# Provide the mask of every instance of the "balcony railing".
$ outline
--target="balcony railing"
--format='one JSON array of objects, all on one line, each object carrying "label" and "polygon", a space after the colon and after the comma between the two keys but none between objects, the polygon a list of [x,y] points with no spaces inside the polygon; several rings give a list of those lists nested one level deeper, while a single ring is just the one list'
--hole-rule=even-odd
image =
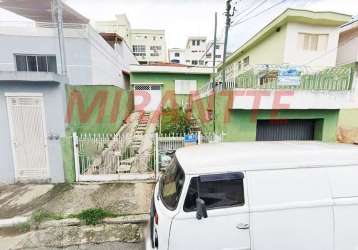
[{"label": "balcony railing", "polygon": [[[235,80],[235,88],[266,89],[286,89],[309,90],[338,91],[348,91],[352,89],[355,70],[352,65],[348,65],[316,71],[311,68],[302,68],[274,67],[265,65],[267,66],[256,67],[247,71],[244,73],[237,76]],[[228,89],[232,88],[232,84],[224,84],[223,89]]]}]

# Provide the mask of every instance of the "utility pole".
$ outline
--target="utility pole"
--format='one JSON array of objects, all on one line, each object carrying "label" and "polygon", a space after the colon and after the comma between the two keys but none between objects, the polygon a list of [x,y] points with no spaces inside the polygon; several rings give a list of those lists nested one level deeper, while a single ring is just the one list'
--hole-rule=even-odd
[{"label": "utility pole", "polygon": [[61,74],[65,76],[67,76],[67,66],[66,61],[65,44],[64,40],[63,21],[63,10],[62,1],[60,0],[52,0],[52,8],[53,22],[56,23],[58,34],[59,49],[60,53],[61,65]]},{"label": "utility pole", "polygon": [[236,10],[234,6],[233,10],[231,14],[231,4],[232,0],[227,0],[226,3],[226,9],[225,14],[226,18],[225,33],[224,49],[223,60],[223,68],[222,70],[223,74],[222,81],[224,85],[225,83],[226,79],[226,70],[225,72],[226,67],[225,62],[226,64],[227,45],[228,39],[228,34],[231,23],[231,18]]},{"label": "utility pole", "polygon": [[213,72],[212,76],[213,86],[213,103],[214,101],[213,110],[213,130],[215,134],[216,132],[216,67],[215,69],[216,63],[216,54],[217,36],[217,12],[215,12],[215,25],[214,32],[213,51]]}]

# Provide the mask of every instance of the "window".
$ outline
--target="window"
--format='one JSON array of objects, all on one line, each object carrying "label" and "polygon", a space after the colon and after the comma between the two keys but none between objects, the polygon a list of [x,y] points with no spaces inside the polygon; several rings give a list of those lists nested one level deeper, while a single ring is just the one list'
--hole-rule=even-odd
[{"label": "window", "polygon": [[216,58],[219,59],[221,58],[221,55],[216,55]]},{"label": "window", "polygon": [[173,59],[172,58],[171,63],[179,64],[180,62],[181,61],[177,59]]},{"label": "window", "polygon": [[156,41],[156,36],[153,36],[153,41]]},{"label": "window", "polygon": [[198,61],[196,60],[192,60],[192,65],[198,65]]},{"label": "window", "polygon": [[150,53],[150,56],[155,57],[159,56],[159,53],[157,52],[153,52],[155,53]]},{"label": "window", "polygon": [[[213,209],[237,206],[243,206],[245,203],[243,181],[243,177],[244,177],[242,173],[229,173],[227,174],[220,174],[205,176],[196,177],[192,178],[190,183],[184,205],[184,211],[188,212],[196,210],[196,199],[199,197],[205,201],[206,207],[208,209]],[[199,187],[199,196],[198,193],[198,185]]]},{"label": "window", "polygon": [[195,46],[196,45],[196,41],[194,40],[192,40],[192,46]]},{"label": "window", "polygon": [[46,72],[50,72],[57,73],[57,67],[56,56],[40,55],[15,55],[15,56],[17,71],[25,71]]},{"label": "window", "polygon": [[218,50],[220,49],[220,45],[216,45],[215,47],[217,51]]},{"label": "window", "polygon": [[200,60],[199,63],[199,65],[204,65],[204,61]]},{"label": "window", "polygon": [[207,53],[209,54],[206,54],[206,58],[211,58],[212,54],[211,53]]},{"label": "window", "polygon": [[175,157],[170,164],[170,165],[165,173],[162,177],[160,181],[160,188],[159,186],[160,192],[160,196],[163,203],[169,210],[175,210],[178,204],[182,190],[185,179],[185,175],[184,172]]},{"label": "window", "polygon": [[243,59],[243,66],[246,67],[250,65],[250,60],[249,56]]},{"label": "window", "polygon": [[328,34],[315,34],[303,33],[299,33],[298,36],[298,48],[302,50],[311,51],[324,51],[327,49],[328,39]]},{"label": "window", "polygon": [[195,80],[175,80],[175,94],[190,94],[195,91],[197,90],[197,81]]},{"label": "window", "polygon": [[161,50],[163,48],[160,46],[150,46],[150,50],[156,50],[154,51],[158,50]]},{"label": "window", "polygon": [[240,60],[237,64],[238,64],[238,71],[241,71],[242,67],[242,64]]},{"label": "window", "polygon": [[144,45],[133,45],[133,55],[136,56],[146,56],[145,50],[146,52],[146,46]]},{"label": "window", "polygon": [[133,52],[145,52],[146,50],[146,46],[144,45],[133,45]]},{"label": "window", "polygon": [[180,57],[180,53],[178,52],[177,52],[173,55],[176,57]]}]

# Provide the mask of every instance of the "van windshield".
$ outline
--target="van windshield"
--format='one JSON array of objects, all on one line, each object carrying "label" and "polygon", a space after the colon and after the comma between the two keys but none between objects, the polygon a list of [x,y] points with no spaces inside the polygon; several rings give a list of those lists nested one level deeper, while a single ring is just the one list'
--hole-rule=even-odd
[{"label": "van windshield", "polygon": [[182,190],[184,184],[185,176],[184,172],[177,160],[176,158],[173,158],[166,172],[162,177],[160,183],[160,196],[163,203],[169,210],[175,210],[178,204]]}]

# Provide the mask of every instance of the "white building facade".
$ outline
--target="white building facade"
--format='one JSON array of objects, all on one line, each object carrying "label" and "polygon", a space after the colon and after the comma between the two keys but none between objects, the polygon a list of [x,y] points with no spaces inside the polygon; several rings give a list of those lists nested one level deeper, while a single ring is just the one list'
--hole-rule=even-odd
[{"label": "white building facade", "polygon": [[120,15],[116,15],[116,19],[111,21],[97,21],[95,24],[96,30],[99,32],[111,32],[116,33],[124,39],[131,49],[140,64],[146,64],[162,62],[168,62],[165,34],[165,30],[147,29],[132,29],[131,25],[128,19],[124,13]]},{"label": "white building facade", "polygon": [[[60,53],[57,25],[53,23],[52,18],[48,11],[51,7],[51,1],[43,0],[30,0],[22,1],[2,0],[0,6],[32,21],[18,22],[0,22],[0,29],[0,157],[1,161],[0,170],[0,183],[33,182],[41,182],[60,183],[65,181],[63,149],[63,140],[67,140],[65,119],[67,111],[66,85],[111,85],[126,88],[124,75],[129,75],[129,64],[138,63],[124,42],[118,42],[112,46],[89,25],[88,20],[63,3],[64,39],[65,53]],[[35,7],[30,10],[29,6]]]},{"label": "white building facade", "polygon": [[[64,31],[66,66],[68,74],[69,84],[78,85],[115,85],[124,88],[123,72],[129,72],[129,64],[135,64],[136,60],[125,43],[117,44],[115,49],[110,46],[89,24],[79,24],[75,26],[71,25],[65,26]],[[58,43],[57,30],[53,27],[42,27],[35,23],[24,23],[23,27],[0,27],[0,38],[1,42],[0,51],[0,71],[43,71],[57,73],[62,71],[62,68]],[[46,64],[43,69],[41,64]]]},{"label": "white building facade", "polygon": [[[181,49],[177,48],[169,49],[169,61],[172,63],[176,63],[194,66],[202,66],[213,67],[214,57],[214,41],[207,41],[206,37],[197,36],[195,37],[188,37],[185,49]],[[224,47],[222,42],[218,41],[216,45],[216,61],[215,59],[216,65],[222,62],[223,54],[223,47]]]}]

